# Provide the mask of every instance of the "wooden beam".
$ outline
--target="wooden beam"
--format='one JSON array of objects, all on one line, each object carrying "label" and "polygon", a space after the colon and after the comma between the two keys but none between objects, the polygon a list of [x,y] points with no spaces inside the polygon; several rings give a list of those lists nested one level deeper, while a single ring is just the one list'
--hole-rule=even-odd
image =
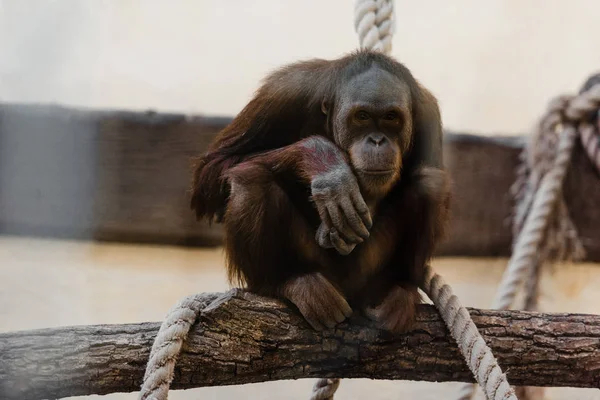
[{"label": "wooden beam", "polygon": [[[281,302],[237,290],[221,294],[207,294],[205,309],[190,335],[177,364],[172,389],[241,384],[290,379],[328,377],[473,382],[473,378],[437,311],[430,305],[421,305],[416,328],[407,334],[394,337],[358,315],[334,329],[320,333],[311,329],[298,313]],[[159,323],[81,326],[0,334],[0,398],[8,400],[54,398],[71,396],[139,391],[151,346],[159,328]],[[490,345],[512,385],[590,387],[600,387],[600,316],[578,314],[550,314],[470,309],[471,314],[486,342]]]},{"label": "wooden beam", "polygon": [[[202,151],[231,118],[102,110],[98,111],[42,105],[0,104],[0,233],[132,242],[147,242],[186,245],[217,245],[222,242],[221,226],[197,222],[189,208],[187,191],[191,176],[190,159]],[[456,133],[447,131],[445,145],[446,162],[454,181],[455,197],[448,238],[439,250],[438,255],[478,256],[509,256],[511,233],[508,221],[511,205],[508,189],[513,182],[519,153],[523,147],[523,137],[490,137]],[[573,219],[588,252],[588,261],[600,261],[600,178],[578,145],[565,187],[565,196]]]}]

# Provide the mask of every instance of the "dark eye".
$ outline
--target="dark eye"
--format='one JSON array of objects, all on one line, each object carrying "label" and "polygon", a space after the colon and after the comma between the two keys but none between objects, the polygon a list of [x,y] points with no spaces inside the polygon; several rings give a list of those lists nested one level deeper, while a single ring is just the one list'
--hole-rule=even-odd
[{"label": "dark eye", "polygon": [[355,114],[356,119],[363,121],[369,120],[370,118],[369,114],[365,111],[360,111]]},{"label": "dark eye", "polygon": [[385,114],[384,119],[387,120],[391,121],[396,120],[399,118],[398,114],[395,112],[389,112]]}]

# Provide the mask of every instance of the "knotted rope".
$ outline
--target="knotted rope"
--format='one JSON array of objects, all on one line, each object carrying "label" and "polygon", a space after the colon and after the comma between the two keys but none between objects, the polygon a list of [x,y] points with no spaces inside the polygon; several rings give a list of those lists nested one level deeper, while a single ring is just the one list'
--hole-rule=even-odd
[{"label": "knotted rope", "polygon": [[[540,276],[543,265],[549,261],[581,260],[586,254],[579,239],[574,225],[570,218],[562,193],[562,185],[567,172],[576,140],[578,136],[585,151],[600,173],[600,133],[596,122],[600,105],[600,82],[591,87],[590,82],[597,81],[599,76],[590,78],[578,96],[561,96],[551,101],[546,114],[540,121],[533,139],[524,150],[521,156],[522,163],[517,172],[518,176],[512,189],[516,202],[516,208],[513,221],[513,252],[503,276],[494,301],[493,309],[507,309],[512,306],[517,293],[525,280],[526,295],[524,309],[531,311],[537,309]],[[474,392],[474,386],[469,384],[460,388],[458,400],[470,400]],[[529,393],[531,388],[520,388],[523,398],[533,398]]]}]

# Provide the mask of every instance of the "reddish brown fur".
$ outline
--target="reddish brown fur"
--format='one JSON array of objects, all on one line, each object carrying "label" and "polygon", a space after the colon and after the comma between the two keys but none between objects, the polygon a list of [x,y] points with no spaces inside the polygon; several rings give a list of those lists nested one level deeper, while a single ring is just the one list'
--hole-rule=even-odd
[{"label": "reddish brown fur", "polygon": [[[252,100],[226,129],[221,132],[209,150],[199,159],[195,170],[192,191],[192,205],[198,217],[224,221],[226,234],[225,247],[230,278],[256,292],[290,299],[315,327],[329,326],[348,316],[346,304],[368,310],[388,329],[398,331],[407,330],[414,320],[415,305],[419,300],[417,288],[422,278],[423,270],[443,232],[450,200],[447,175],[443,170],[441,143],[442,127],[436,99],[417,82],[403,65],[380,53],[360,51],[335,61],[317,60],[297,63],[283,68],[268,77]],[[336,112],[322,112],[335,109],[336,93],[351,79],[375,65],[403,81],[411,99],[410,120],[405,123],[410,127],[409,148],[402,153],[400,179],[376,197],[365,197],[373,220],[369,237],[346,256],[320,246],[315,239],[315,233],[322,221],[310,199],[312,180],[328,171],[350,164],[347,150],[336,145],[331,119]]]}]

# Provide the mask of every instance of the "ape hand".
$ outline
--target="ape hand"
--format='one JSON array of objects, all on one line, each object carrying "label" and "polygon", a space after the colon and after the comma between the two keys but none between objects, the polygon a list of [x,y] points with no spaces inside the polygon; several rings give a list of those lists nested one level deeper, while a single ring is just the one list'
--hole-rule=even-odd
[{"label": "ape hand", "polygon": [[317,231],[316,240],[321,247],[328,248],[335,248],[340,254],[345,255],[349,254],[357,244],[362,242],[369,237],[369,229],[373,226],[370,212],[360,192],[357,180],[348,165],[339,165],[324,173],[315,176],[311,183],[311,189],[312,197],[321,218],[321,224]]}]

